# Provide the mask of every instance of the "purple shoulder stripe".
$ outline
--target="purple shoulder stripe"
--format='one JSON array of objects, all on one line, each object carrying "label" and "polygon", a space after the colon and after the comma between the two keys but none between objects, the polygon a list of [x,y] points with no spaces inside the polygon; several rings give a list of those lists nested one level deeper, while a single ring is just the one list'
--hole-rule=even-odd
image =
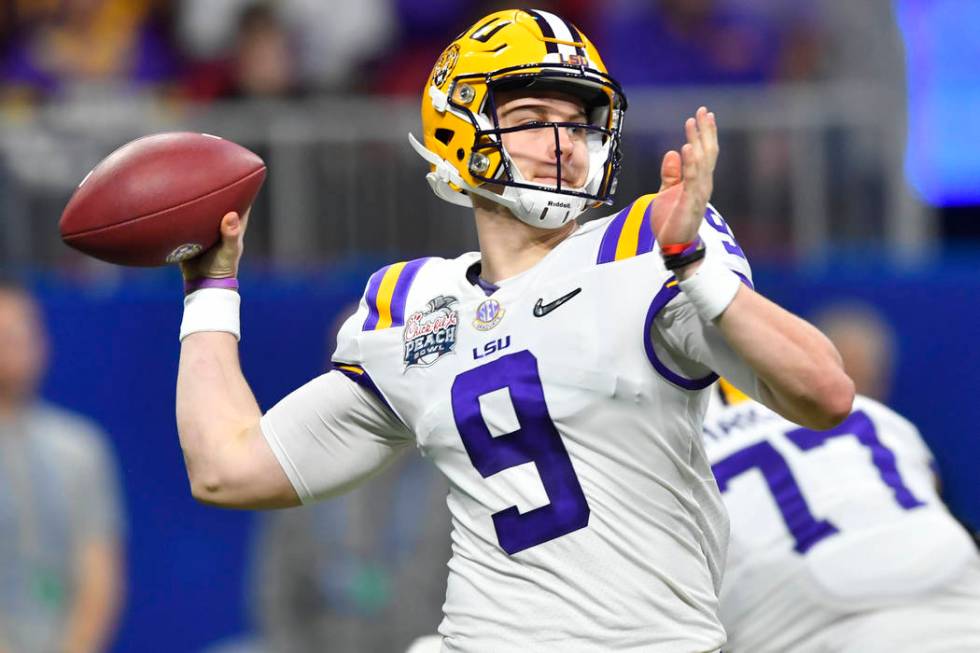
[{"label": "purple shoulder stripe", "polygon": [[606,228],[601,242],[597,259],[597,264],[603,264],[615,261],[616,251],[621,233],[632,204],[621,210],[610,222]]},{"label": "purple shoulder stripe", "polygon": [[362,331],[374,330],[377,325],[379,318],[379,311],[377,301],[378,294],[382,280],[392,265],[388,265],[377,271],[370,277],[365,295],[365,299],[369,310],[368,315],[362,327]]},{"label": "purple shoulder stripe", "polygon": [[[362,331],[367,331],[404,325],[405,311],[410,288],[420,269],[432,257],[424,257],[407,262],[394,264],[383,267],[372,275],[369,281],[365,297],[368,308],[368,315],[362,327]],[[383,280],[390,273],[397,276],[392,287],[390,280],[386,285]],[[388,291],[382,290],[383,284]],[[383,312],[386,317],[382,319]]]},{"label": "purple shoulder stripe", "polygon": [[636,255],[650,253],[653,249],[656,241],[652,226],[651,214],[653,205],[656,200],[649,202],[645,210],[642,222],[640,222]]},{"label": "purple shoulder stripe", "polygon": [[392,326],[404,326],[405,310],[408,298],[409,290],[420,269],[432,257],[425,257],[409,261],[403,269],[396,284],[391,303]]},{"label": "purple shoulder stripe", "polygon": [[[606,227],[597,256],[597,264],[603,264],[626,259],[653,252],[656,240],[652,227],[651,217],[654,195],[646,195],[637,199],[615,216]],[[643,213],[637,213],[641,208]]]}]

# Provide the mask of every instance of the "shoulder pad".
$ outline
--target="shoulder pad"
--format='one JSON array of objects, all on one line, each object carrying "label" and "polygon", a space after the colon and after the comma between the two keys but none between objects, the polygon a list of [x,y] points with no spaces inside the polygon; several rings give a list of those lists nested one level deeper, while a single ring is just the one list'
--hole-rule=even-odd
[{"label": "shoulder pad", "polygon": [[656,195],[648,194],[637,199],[617,214],[607,225],[600,245],[596,263],[603,264],[626,259],[653,251],[655,240],[650,219],[650,208]]},{"label": "shoulder pad", "polygon": [[367,310],[367,314],[361,328],[362,331],[380,330],[392,327],[404,325],[404,314],[410,287],[420,269],[431,257],[425,257],[406,262],[393,263],[380,269],[372,275],[367,285],[364,297]]}]

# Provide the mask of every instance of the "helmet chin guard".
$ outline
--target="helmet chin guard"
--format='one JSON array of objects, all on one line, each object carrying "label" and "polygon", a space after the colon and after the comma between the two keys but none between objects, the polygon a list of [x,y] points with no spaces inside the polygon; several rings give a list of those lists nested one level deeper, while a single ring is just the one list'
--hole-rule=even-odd
[{"label": "helmet chin guard", "polygon": [[[547,229],[556,229],[575,219],[591,206],[588,197],[554,192],[547,187],[534,187],[524,178],[519,169],[504,150],[514,181],[522,186],[509,185],[503,187],[503,193],[498,193],[480,186],[471,185],[463,179],[456,168],[420,143],[413,135],[408,134],[410,145],[422,158],[434,166],[434,170],[425,176],[436,196],[453,204],[469,207],[474,206],[467,193],[475,194],[502,205],[521,221],[532,226]],[[589,179],[584,188],[572,188],[568,190],[584,194],[590,186],[596,186],[601,179],[601,168],[592,165],[592,159],[603,157],[602,153],[590,152],[590,166]]]}]

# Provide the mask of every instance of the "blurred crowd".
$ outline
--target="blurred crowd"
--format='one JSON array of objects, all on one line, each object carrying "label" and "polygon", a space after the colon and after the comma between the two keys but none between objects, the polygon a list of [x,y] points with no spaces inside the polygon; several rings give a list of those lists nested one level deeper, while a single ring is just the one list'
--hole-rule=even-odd
[{"label": "blurred crowd", "polygon": [[[165,99],[200,101],[247,97],[292,97],[308,95],[358,93],[415,96],[450,34],[456,34],[481,15],[514,4],[497,0],[361,0],[357,3],[324,0],[6,0],[0,6],[0,93],[5,104],[31,104],[94,94],[153,94]],[[845,74],[875,74],[874,62],[881,45],[863,39],[848,49],[840,36],[877,24],[890,10],[888,0],[854,3],[813,0],[802,3],[748,0],[544,0],[535,4],[569,18],[593,38],[614,74],[625,84],[755,84],[818,79]]]},{"label": "blurred crowd", "polygon": [[[421,254],[471,247],[469,238],[444,227],[444,210],[417,181],[418,166],[405,166],[404,129],[382,146],[350,147],[329,128],[348,122],[371,126],[368,136],[349,125],[348,135],[374,138],[376,123],[394,124],[418,98],[435,61],[450,39],[487,13],[520,4],[498,0],[207,0],[1,0],[0,5],[0,215],[0,256],[17,265],[36,262],[72,268],[73,257],[52,234],[47,216],[57,216],[83,174],[117,145],[146,132],[189,128],[230,137],[274,162],[251,233],[253,253],[290,262],[321,260],[353,251],[392,250]],[[832,235],[855,241],[883,240],[904,213],[893,206],[905,200],[900,188],[906,102],[904,56],[892,0],[786,2],[759,0],[539,0],[534,7],[564,15],[591,38],[632,101],[629,138],[630,172],[620,178],[620,197],[646,192],[647,170],[656,169],[661,152],[676,145],[672,108],[645,102],[645,89],[661,90],[657,102],[694,86],[698,102],[751,97],[757,110],[727,111],[718,193],[744,244],[772,256],[817,251]],[[433,223],[413,231],[414,243],[384,220],[391,210],[383,198],[408,196]],[[387,191],[366,193],[358,184],[368,168]],[[360,121],[320,120],[350,110],[347,101],[356,103]],[[313,220],[327,207],[344,206],[331,220]],[[828,102],[787,101],[797,91]],[[779,119],[755,119],[771,109]]]}]

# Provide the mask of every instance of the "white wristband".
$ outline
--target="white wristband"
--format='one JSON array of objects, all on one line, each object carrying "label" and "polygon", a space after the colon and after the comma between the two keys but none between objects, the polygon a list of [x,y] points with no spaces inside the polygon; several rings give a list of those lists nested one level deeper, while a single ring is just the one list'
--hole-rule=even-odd
[{"label": "white wristband", "polygon": [[237,340],[241,340],[239,315],[240,305],[240,296],[238,292],[232,290],[217,288],[204,288],[193,292],[187,295],[184,300],[184,311],[179,336],[181,341],[190,334],[200,332],[224,332],[231,333]]},{"label": "white wristband", "polygon": [[735,273],[715,259],[708,255],[694,274],[688,278],[679,282],[679,286],[695,308],[702,320],[709,322],[717,318],[729,305],[733,300],[741,284],[741,280]]}]

